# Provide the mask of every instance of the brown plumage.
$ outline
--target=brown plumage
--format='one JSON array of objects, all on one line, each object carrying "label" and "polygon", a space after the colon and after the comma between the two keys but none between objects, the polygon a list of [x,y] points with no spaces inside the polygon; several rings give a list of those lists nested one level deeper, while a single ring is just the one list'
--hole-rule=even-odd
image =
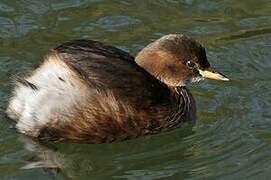
[{"label": "brown plumage", "polygon": [[[199,43],[186,36],[178,34],[165,36],[146,47],[134,58],[122,50],[92,40],[76,40],[65,43],[57,47],[50,52],[42,66],[35,71],[31,76],[20,81],[15,90],[7,111],[10,117],[18,121],[17,128],[25,134],[36,137],[58,140],[62,139],[71,141],[95,143],[116,141],[138,137],[144,135],[170,130],[180,126],[185,122],[195,120],[196,109],[194,100],[190,92],[185,86],[188,82],[196,80],[203,76],[209,78],[227,80],[224,76],[212,71],[208,71],[209,66],[204,49]],[[30,97],[41,109],[45,109],[46,113],[40,110],[36,111],[29,102],[21,97],[20,92],[26,91],[30,89],[35,95]],[[34,99],[46,94],[46,98],[39,98],[38,103]],[[43,94],[40,92],[45,89]]]}]

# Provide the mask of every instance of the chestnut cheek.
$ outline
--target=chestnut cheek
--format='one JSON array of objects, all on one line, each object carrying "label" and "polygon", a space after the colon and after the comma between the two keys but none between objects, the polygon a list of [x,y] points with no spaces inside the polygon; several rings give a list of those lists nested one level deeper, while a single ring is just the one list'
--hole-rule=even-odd
[{"label": "chestnut cheek", "polygon": [[168,68],[169,74],[174,75],[174,74],[178,74],[178,68],[177,70],[176,66],[172,65],[168,65],[167,70]]}]

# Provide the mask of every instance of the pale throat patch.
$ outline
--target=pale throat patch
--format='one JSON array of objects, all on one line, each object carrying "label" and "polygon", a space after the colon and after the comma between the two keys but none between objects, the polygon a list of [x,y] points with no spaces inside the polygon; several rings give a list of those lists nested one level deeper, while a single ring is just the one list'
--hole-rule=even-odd
[{"label": "pale throat patch", "polygon": [[182,87],[182,86],[186,86],[188,82],[189,83],[197,83],[202,80],[203,80],[205,79],[201,76],[196,76],[198,77],[194,77],[189,80],[189,82],[180,81],[177,86]]},{"label": "pale throat patch", "polygon": [[201,76],[197,76],[190,79],[191,84],[192,83],[196,83],[202,80],[203,80],[205,79]]}]

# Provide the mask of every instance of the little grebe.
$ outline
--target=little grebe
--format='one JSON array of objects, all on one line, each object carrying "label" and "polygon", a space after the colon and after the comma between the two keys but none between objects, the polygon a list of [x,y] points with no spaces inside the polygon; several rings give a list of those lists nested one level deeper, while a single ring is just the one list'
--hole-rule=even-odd
[{"label": "little grebe", "polygon": [[182,34],[171,34],[163,37],[152,43],[145,48],[134,58],[127,53],[114,47],[105,45],[99,42],[90,40],[76,40],[65,43],[51,50],[40,67],[33,72],[29,77],[18,79],[7,110],[8,117],[17,121],[17,129],[21,132],[32,137],[45,138],[52,140],[69,140],[77,142],[83,142],[96,143],[116,141],[137,137],[177,128],[185,122],[195,120],[196,109],[194,98],[185,86],[189,82],[197,81],[204,78],[220,80],[228,80],[225,76],[210,69],[210,65],[206,57],[205,49],[196,41]]}]

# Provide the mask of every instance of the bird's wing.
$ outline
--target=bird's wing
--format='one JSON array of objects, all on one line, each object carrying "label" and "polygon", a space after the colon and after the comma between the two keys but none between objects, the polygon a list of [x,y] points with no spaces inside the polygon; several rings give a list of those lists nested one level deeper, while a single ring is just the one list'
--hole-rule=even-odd
[{"label": "bird's wing", "polygon": [[54,49],[66,63],[84,79],[86,80],[93,89],[101,91],[109,91],[116,99],[135,104],[148,104],[159,103],[168,97],[169,92],[167,88],[143,69],[136,64],[133,57],[126,52],[114,47],[105,45],[99,42],[90,40],[75,40],[62,44]]}]

